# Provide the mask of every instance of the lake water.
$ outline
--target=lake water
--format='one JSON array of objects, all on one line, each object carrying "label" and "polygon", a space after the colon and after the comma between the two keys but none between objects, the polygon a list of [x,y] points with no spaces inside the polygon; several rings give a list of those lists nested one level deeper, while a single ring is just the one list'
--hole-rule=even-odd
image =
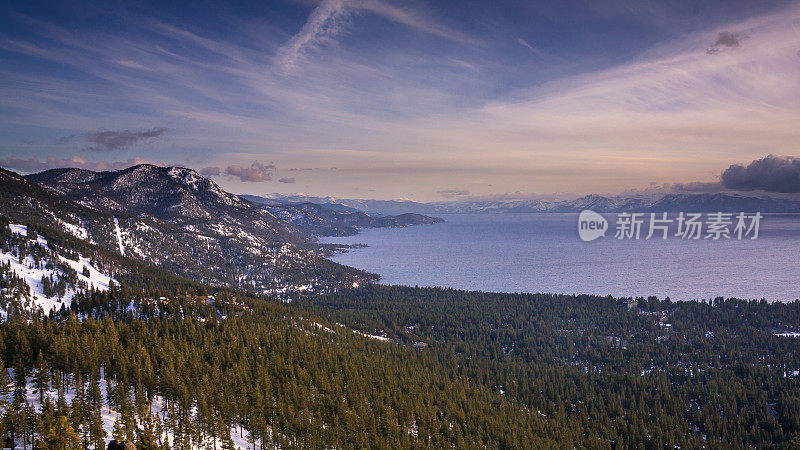
[{"label": "lake water", "polygon": [[577,214],[494,214],[444,215],[445,223],[404,228],[366,229],[356,236],[325,238],[322,242],[369,245],[333,256],[334,261],[382,275],[381,283],[424,286],[443,286],[461,289],[506,292],[583,293],[620,296],[668,296],[674,300],[707,299],[716,297],[763,298],[772,301],[789,301],[800,297],[800,215],[764,215],[758,239],[684,240],[677,238],[644,240],[647,228],[646,222],[641,240],[614,240],[614,215],[608,215],[610,228],[606,237],[590,242],[580,241],[577,231]]}]

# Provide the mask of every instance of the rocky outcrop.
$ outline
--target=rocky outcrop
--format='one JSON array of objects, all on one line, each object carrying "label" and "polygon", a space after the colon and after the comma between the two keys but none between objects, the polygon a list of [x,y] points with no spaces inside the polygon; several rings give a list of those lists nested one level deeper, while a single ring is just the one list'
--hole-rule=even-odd
[{"label": "rocky outcrop", "polygon": [[136,450],[136,446],[129,440],[119,441],[115,439],[115,440],[110,441],[107,447],[107,450]]}]

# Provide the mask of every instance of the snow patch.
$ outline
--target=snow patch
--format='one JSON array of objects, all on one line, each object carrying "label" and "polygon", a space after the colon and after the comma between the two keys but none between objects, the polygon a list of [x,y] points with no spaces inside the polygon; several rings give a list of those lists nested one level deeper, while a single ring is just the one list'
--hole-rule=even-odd
[{"label": "snow patch", "polygon": [[389,338],[385,336],[368,334],[355,330],[353,330],[355,333],[368,338],[378,340],[384,342],[390,342],[393,341]]},{"label": "snow patch", "polygon": [[786,332],[782,333],[776,333],[773,335],[777,336],[782,337],[796,338],[800,337],[800,332]]},{"label": "snow patch", "polygon": [[88,233],[86,229],[80,226],[74,225],[70,223],[60,220],[61,224],[66,228],[68,232],[82,240],[88,240]]},{"label": "snow patch", "polygon": [[122,235],[119,225],[118,220],[115,216],[113,220],[114,221],[115,231],[119,248],[119,250],[122,256],[125,256],[125,252],[123,244]]},{"label": "snow patch", "polygon": [[23,225],[15,224],[9,224],[10,231],[16,234],[27,235],[27,226]]}]

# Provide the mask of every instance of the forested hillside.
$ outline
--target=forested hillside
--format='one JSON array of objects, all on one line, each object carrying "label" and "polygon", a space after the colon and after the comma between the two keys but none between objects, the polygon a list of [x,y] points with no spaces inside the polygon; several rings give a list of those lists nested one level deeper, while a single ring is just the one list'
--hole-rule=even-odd
[{"label": "forested hillside", "polygon": [[[495,294],[435,289],[371,286],[324,296],[309,296],[298,306],[230,292],[205,292],[201,286],[176,291],[166,279],[160,288],[145,290],[122,287],[75,297],[69,310],[29,321],[13,317],[0,325],[0,353],[11,374],[28,374],[28,392],[18,383],[9,384],[4,424],[16,437],[68,426],[79,441],[92,442],[105,437],[128,437],[143,446],[186,448],[227,443],[286,447],[403,448],[479,447],[498,448],[624,448],[635,447],[784,448],[800,429],[800,341],[794,336],[800,324],[800,304],[727,301],[674,304],[654,299],[622,300],[607,297]],[[114,419],[104,436],[96,422],[105,415]],[[101,386],[101,400],[88,399]],[[25,404],[44,405],[41,413]]]},{"label": "forested hillside", "polygon": [[789,304],[717,299],[713,303],[660,301],[655,298],[637,300],[590,296],[501,294],[372,285],[364,288],[306,300],[306,305],[334,320],[364,331],[384,336],[399,346],[439,355],[455,363],[457,375],[494,391],[544,417],[560,429],[570,429],[578,447],[594,441],[612,447],[695,447],[740,448],[749,447],[784,448],[800,428],[800,301]]},{"label": "forested hillside", "polygon": [[[2,424],[15,441],[43,439],[53,434],[53,441],[70,447],[99,444],[112,436],[131,439],[142,448],[191,448],[234,445],[230,432],[241,434],[237,442],[263,447],[441,448],[450,447],[526,448],[556,445],[568,431],[555,429],[544,417],[480,384],[475,384],[458,374],[457,365],[451,359],[363,336],[348,328],[317,317],[302,309],[263,299],[220,293],[208,296],[165,289],[128,289],[124,287],[77,297],[67,311],[29,321],[15,315],[0,325],[0,354],[6,367],[12,368],[13,383],[7,384]],[[27,375],[27,388],[21,375]]]}]

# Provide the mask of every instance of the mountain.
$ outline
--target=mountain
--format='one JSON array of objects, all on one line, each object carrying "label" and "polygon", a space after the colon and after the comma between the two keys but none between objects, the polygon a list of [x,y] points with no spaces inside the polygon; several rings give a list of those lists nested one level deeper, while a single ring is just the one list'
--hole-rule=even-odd
[{"label": "mountain", "polygon": [[333,203],[323,204],[308,202],[284,202],[273,199],[250,195],[241,196],[252,202],[262,204],[265,209],[275,215],[312,234],[319,236],[339,236],[354,235],[362,228],[399,227],[440,223],[445,220],[414,213],[407,213],[396,215],[372,215],[350,207]]},{"label": "mountain", "polygon": [[121,171],[95,172],[77,169],[57,169],[23,177],[10,171],[0,170],[0,213],[13,223],[57,230],[121,256],[154,265],[184,278],[214,286],[238,288],[257,293],[291,296],[291,292],[312,291],[325,292],[365,281],[378,279],[376,275],[336,264],[324,257],[329,250],[315,243],[312,236],[261,207],[227,192],[190,169],[139,165]]},{"label": "mountain", "polygon": [[30,175],[26,178],[87,207],[136,215],[144,214],[170,223],[191,231],[204,233],[209,236],[222,234],[245,240],[256,246],[277,242],[299,243],[308,241],[308,237],[295,227],[233,194],[227,193],[211,180],[201,176],[191,169],[176,167],[161,167],[143,163],[120,171],[95,172],[79,169],[56,169]]},{"label": "mountain", "polygon": [[571,213],[589,209],[599,212],[613,213],[618,212],[729,212],[800,213],[800,199],[762,196],[750,196],[732,193],[705,193],[701,194],[670,194],[639,196],[605,196],[594,194],[588,195],[572,200],[551,201],[539,200],[467,200],[423,203],[404,200],[380,200],[346,199],[331,197],[315,197],[298,195],[288,196],[273,194],[267,198],[274,202],[291,202],[312,201],[326,206],[337,205],[341,207],[357,208],[370,214],[394,214],[398,211],[412,212],[419,214],[449,214],[490,212],[495,213],[529,213],[558,212]]}]

